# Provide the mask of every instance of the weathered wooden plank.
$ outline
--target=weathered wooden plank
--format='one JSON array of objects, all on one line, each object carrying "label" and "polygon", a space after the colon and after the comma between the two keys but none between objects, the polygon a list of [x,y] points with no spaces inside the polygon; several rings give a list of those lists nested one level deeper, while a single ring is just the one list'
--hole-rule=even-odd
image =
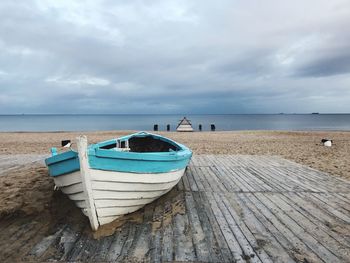
[{"label": "weathered wooden plank", "polygon": [[29,254],[30,255],[36,257],[41,257],[47,250],[56,240],[56,239],[60,237],[61,234],[67,226],[68,225],[62,225],[64,226],[60,226],[55,233],[44,238],[38,243],[34,246]]},{"label": "weathered wooden plank", "polygon": [[125,243],[128,238],[129,234],[132,235],[135,231],[134,225],[131,223],[125,223],[127,224],[123,225],[121,229],[113,235],[113,239],[106,257],[107,262],[108,261],[117,261],[121,255]]},{"label": "weathered wooden plank", "polygon": [[345,215],[346,215],[349,220],[350,220],[350,214],[349,209],[350,211],[350,206],[345,205],[345,206],[339,202],[339,198],[334,198],[331,194],[327,193],[319,193],[315,194],[315,193],[311,196],[315,199],[317,199],[326,204],[332,207],[340,212]]},{"label": "weathered wooden plank", "polygon": [[[266,254],[263,250],[259,257],[252,245],[250,241],[254,240],[250,238],[248,230],[245,234],[241,227],[237,222],[238,218],[235,211],[227,201],[224,195],[221,195],[217,193],[212,193],[213,196],[217,204],[224,216],[233,234],[237,240],[241,248],[243,253],[242,255],[243,259],[248,260],[248,258],[250,262],[271,262],[270,258]],[[247,237],[245,237],[249,235],[249,241]]]},{"label": "weathered wooden plank", "polygon": [[206,167],[200,166],[201,167],[196,167],[195,170],[197,170],[197,177],[196,179],[200,181],[204,188],[203,190],[206,191],[213,191],[213,189],[209,182],[206,179],[205,173],[204,172]]},{"label": "weathered wooden plank", "polygon": [[[223,176],[222,173],[219,172],[217,166],[219,164],[212,162],[214,163],[210,168],[209,166],[210,171],[209,173],[213,176],[215,176],[215,179],[221,186],[222,191],[226,192],[229,191],[239,191],[239,188],[235,185],[232,182],[227,176]],[[214,158],[211,156],[207,157],[210,158]]]},{"label": "weathered wooden plank", "polygon": [[212,259],[214,259],[214,255],[218,256],[219,262],[231,262],[233,257],[233,256],[230,250],[214,213],[211,208],[207,195],[203,192],[198,192],[198,195],[194,194],[197,204],[204,210],[200,210],[204,214],[200,218],[203,223],[201,224],[208,227],[203,227],[204,230],[208,229],[208,233],[206,237],[212,245],[211,248],[215,251],[211,253]]},{"label": "weathered wooden plank", "polygon": [[193,178],[197,186],[199,192],[200,191],[205,191],[205,188],[200,177],[201,177],[199,170],[197,168],[199,167],[193,167],[190,169],[193,176]]},{"label": "weathered wooden plank", "polygon": [[191,190],[190,188],[189,179],[189,175],[191,172],[191,168],[187,168],[186,171],[185,175],[182,178],[183,183],[184,185],[184,189],[185,191],[189,191]]},{"label": "weathered wooden plank", "polygon": [[[222,201],[225,206],[233,219],[235,223],[237,232],[235,233],[236,237],[240,236],[240,238],[244,241],[240,243],[242,247],[246,243],[245,247],[249,249],[252,248],[254,252],[255,256],[256,256],[263,262],[272,262],[271,258],[267,254],[262,248],[260,248],[255,238],[250,230],[246,225],[244,221],[242,209],[238,203],[232,199],[228,198],[230,194],[214,194],[218,202]],[[246,251],[249,253],[249,250]],[[252,254],[249,255],[252,257]]]},{"label": "weathered wooden plank", "polygon": [[123,242],[122,248],[119,255],[118,255],[117,259],[121,261],[127,261],[128,259],[129,251],[135,238],[135,234],[137,233],[139,229],[139,225],[132,223],[129,226],[129,230],[124,243]]},{"label": "weathered wooden plank", "polygon": [[323,186],[325,192],[331,192],[329,191],[338,192],[347,192],[350,187],[350,185],[349,181],[347,181],[335,176],[330,176],[330,175],[313,169],[305,166],[299,167],[294,167],[289,167],[289,169],[295,172],[298,176],[306,178],[308,181],[313,183],[316,185]]},{"label": "weathered wooden plank", "polygon": [[[331,217],[321,211],[317,207],[310,205],[310,202],[307,202],[303,199],[296,195],[292,193],[285,193],[279,196],[279,198],[301,214],[306,218],[305,220],[313,223],[317,227],[317,231],[323,231],[326,233],[343,246],[350,248],[350,244],[346,244],[349,242],[344,239],[342,235],[336,231],[336,227],[340,223],[336,221]],[[350,232],[350,225],[345,225],[341,228],[342,230],[342,234],[344,230]]]},{"label": "weathered wooden plank", "polygon": [[219,225],[221,231],[232,254],[235,261],[239,261],[244,260],[244,255],[245,255],[239,243],[231,229],[224,215],[220,209],[213,196],[212,193],[207,193],[208,199],[216,219]]},{"label": "weathered wooden plank", "polygon": [[[200,226],[204,235],[204,241],[206,244],[209,255],[206,261],[210,260],[210,262],[224,262],[224,260],[221,254],[219,245],[215,237],[213,228],[210,222],[206,212],[206,208],[203,203],[205,201],[201,199],[200,193],[196,192],[192,192],[191,194],[190,192],[191,197],[193,200],[193,204],[195,208],[197,213]],[[194,242],[196,249],[196,255],[197,253],[198,247],[196,246],[196,242]],[[189,207],[188,204],[187,207]]]},{"label": "weathered wooden plank", "polygon": [[299,183],[304,185],[308,187],[311,190],[315,192],[322,192],[329,191],[334,188],[334,184],[328,184],[330,183],[329,178],[325,177],[321,178],[314,178],[309,174],[308,174],[306,170],[302,169],[300,169],[296,170],[290,167],[286,167],[288,168],[284,168],[284,173],[293,176]]},{"label": "weathered wooden plank", "polygon": [[192,194],[189,191],[185,196],[186,203],[186,207],[188,215],[193,242],[195,250],[196,260],[203,262],[206,261],[212,262],[208,244],[206,243],[204,231],[201,224]]},{"label": "weathered wooden plank", "polygon": [[[266,251],[266,252],[274,262],[295,262],[288,254],[271,232],[268,228],[266,228],[262,222],[264,222],[264,218],[260,214],[256,216],[243,201],[239,196],[246,195],[243,193],[225,193],[226,198],[231,204],[238,214],[238,218],[241,219],[249,230],[243,230],[246,232],[250,231],[254,237],[255,241],[251,241],[254,248],[260,255],[260,250]],[[240,222],[240,220],[237,221]],[[241,227],[244,228],[244,226]]]},{"label": "weathered wooden plank", "polygon": [[173,234],[172,219],[173,221],[172,214],[172,209],[171,200],[167,200],[164,205],[162,225],[163,232],[162,241],[161,253],[162,261],[167,261],[169,262],[174,260],[173,254],[174,250],[173,241]]},{"label": "weathered wooden plank", "polygon": [[92,260],[95,253],[96,253],[100,243],[100,240],[95,239],[87,237],[89,238],[85,239],[85,243],[80,251],[80,252],[75,258],[71,257],[71,261],[78,261],[87,262]]},{"label": "weathered wooden plank", "polygon": [[[322,246],[328,250],[334,255],[344,260],[350,256],[350,252],[348,248],[342,248],[341,243],[334,239],[332,235],[325,231],[317,224],[312,221],[302,213],[300,213],[298,209],[290,204],[290,202],[286,201],[283,196],[275,194],[263,194],[268,199],[282,211],[289,217],[299,226],[307,233],[313,238],[319,242]],[[298,230],[294,226],[293,230],[294,229]],[[323,247],[318,247],[319,249]]]},{"label": "weathered wooden plank", "polygon": [[[321,258],[327,262],[339,262],[343,261],[334,254],[318,240],[316,239],[309,233],[304,229],[292,218],[282,210],[277,207],[270,199],[266,197],[267,193],[253,193],[270,211],[279,211],[274,213],[276,217],[283,225],[291,231],[292,231],[294,236],[298,238],[308,247],[316,254]],[[275,194],[276,198],[278,198],[279,194]],[[310,224],[306,227],[310,228]],[[290,214],[293,211],[289,211]]]},{"label": "weathered wooden plank", "polygon": [[265,167],[247,167],[246,169],[252,174],[256,176],[261,178],[261,180],[265,182],[271,189],[268,191],[273,192],[289,191],[291,190],[290,186],[289,188],[284,186],[285,185],[280,182],[280,180],[275,179],[276,175],[272,175],[268,172],[267,172]]},{"label": "weathered wooden plank", "polygon": [[238,190],[238,192],[244,192],[242,191],[249,192],[253,190],[253,189],[247,186],[243,180],[243,184],[241,181],[241,179],[235,172],[231,171],[231,172],[227,170],[227,168],[223,165],[219,167],[218,166],[216,170],[220,175],[220,176],[228,178],[232,186],[231,187]]},{"label": "weathered wooden plank", "polygon": [[345,231],[349,233],[350,233],[350,225],[348,224],[344,224],[344,221],[333,215],[325,211],[315,204],[309,201],[298,193],[289,193],[283,195],[289,197],[290,203],[295,202],[303,211],[307,212],[307,216],[314,219],[314,221],[319,221],[322,226],[326,229],[328,229],[333,233],[338,233],[339,230],[341,234]]},{"label": "weathered wooden plank", "polygon": [[139,262],[141,261],[145,262],[149,262],[150,260],[150,252],[151,248],[150,243],[150,239],[152,228],[150,223],[145,223],[139,225],[134,237],[133,240],[132,244],[128,252],[127,260]]},{"label": "weathered wooden plank", "polygon": [[303,193],[299,193],[302,197],[316,205],[318,207],[332,216],[334,216],[344,221],[345,223],[350,224],[350,217],[346,214],[343,213],[336,208],[333,207],[327,203],[324,202],[314,197],[314,196]]},{"label": "weathered wooden plank", "polygon": [[302,239],[297,238],[290,229],[289,229],[281,222],[276,218],[275,213],[273,213],[267,208],[251,193],[247,193],[239,195],[239,198],[244,202],[260,221],[278,241],[285,249],[290,256],[292,258],[297,261],[314,262],[321,262],[322,260],[319,256],[312,251],[303,243]]},{"label": "weathered wooden plank", "polygon": [[59,243],[55,246],[57,247],[57,251],[54,255],[50,255],[47,257],[45,257],[45,260],[50,261],[66,261],[68,257],[69,254],[74,247],[75,244],[80,237],[84,228],[80,228],[80,230],[73,230],[69,224],[63,231],[57,243]]},{"label": "weathered wooden plank", "polygon": [[88,240],[88,236],[86,233],[82,233],[74,244],[74,245],[70,251],[67,255],[66,260],[69,261],[76,261],[76,259],[80,258],[81,254],[82,254],[84,249],[85,249],[85,245]]},{"label": "weathered wooden plank", "polygon": [[192,240],[191,231],[191,227],[188,218],[186,214],[182,215],[183,214],[176,214],[173,218],[173,229],[174,251],[174,261],[197,261],[195,250]]},{"label": "weathered wooden plank", "polygon": [[350,193],[333,193],[333,195],[334,195],[345,204],[349,207],[350,205]]},{"label": "weathered wooden plank", "polygon": [[100,239],[97,245],[97,248],[94,253],[91,257],[91,261],[94,262],[102,262],[106,261],[110,248],[111,245],[114,240],[114,236],[112,234],[111,236],[107,236]]},{"label": "weathered wooden plank", "polygon": [[202,180],[205,181],[208,186],[207,191],[219,192],[220,190],[217,183],[213,178],[208,172],[209,167],[201,167],[199,168],[202,175]]},{"label": "weathered wooden plank", "polygon": [[156,202],[154,212],[152,216],[152,233],[150,243],[150,261],[153,262],[161,262],[161,249],[162,243],[163,213],[164,207],[162,203],[158,199]]},{"label": "weathered wooden plank", "polygon": [[187,177],[189,186],[189,188],[184,189],[187,191],[198,191],[198,187],[196,182],[194,178],[193,171],[192,169],[188,169]]},{"label": "weathered wooden plank", "polygon": [[216,191],[219,192],[227,192],[228,190],[228,189],[225,185],[224,181],[219,178],[218,177],[217,172],[216,174],[212,168],[213,167],[207,167],[206,170],[206,175],[211,182],[216,185]]},{"label": "weathered wooden plank", "polygon": [[276,192],[281,191],[307,191],[308,189],[300,184],[296,184],[294,180],[290,177],[276,170],[271,171],[268,167],[261,168],[257,168],[255,167],[249,169],[254,170],[257,172],[262,176],[263,176],[272,182],[270,183],[275,185],[275,190]]}]

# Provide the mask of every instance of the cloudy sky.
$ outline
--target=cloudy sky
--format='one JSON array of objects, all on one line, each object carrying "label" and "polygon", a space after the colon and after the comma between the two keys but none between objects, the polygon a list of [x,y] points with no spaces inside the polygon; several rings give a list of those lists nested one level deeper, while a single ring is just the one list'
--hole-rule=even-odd
[{"label": "cloudy sky", "polygon": [[350,112],[350,2],[346,0],[306,0],[287,1],[273,0],[167,1],[114,1],[28,0],[24,1],[2,0],[0,4],[0,114],[25,113],[232,113],[325,112]]}]

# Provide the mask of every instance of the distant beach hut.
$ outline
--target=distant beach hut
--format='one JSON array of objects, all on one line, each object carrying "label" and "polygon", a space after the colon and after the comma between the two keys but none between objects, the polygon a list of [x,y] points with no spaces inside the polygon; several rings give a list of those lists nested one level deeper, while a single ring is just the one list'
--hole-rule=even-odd
[{"label": "distant beach hut", "polygon": [[185,116],[179,123],[176,129],[177,131],[182,132],[193,132],[193,128],[191,123],[190,120],[188,120]]}]

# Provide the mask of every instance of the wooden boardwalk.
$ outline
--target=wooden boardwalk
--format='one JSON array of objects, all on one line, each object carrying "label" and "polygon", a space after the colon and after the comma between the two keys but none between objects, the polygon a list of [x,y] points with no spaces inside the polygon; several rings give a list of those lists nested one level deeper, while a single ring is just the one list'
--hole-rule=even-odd
[{"label": "wooden boardwalk", "polygon": [[[19,223],[13,223],[12,231],[8,241],[14,240],[18,243],[17,252],[25,248],[24,260],[43,261],[88,261],[95,262],[128,261],[162,262],[167,261],[234,262],[350,262],[350,182],[329,175],[278,157],[264,156],[220,155],[201,155],[193,157],[185,175],[176,188],[159,200],[145,207],[142,211],[142,219],[137,222],[131,221],[123,225],[113,235],[96,240],[89,234],[87,223],[78,227],[66,224],[58,224],[53,231],[42,238],[32,247],[25,246],[25,240],[21,240],[22,233],[26,228]],[[4,229],[3,225],[11,223],[0,221],[0,229]]]}]

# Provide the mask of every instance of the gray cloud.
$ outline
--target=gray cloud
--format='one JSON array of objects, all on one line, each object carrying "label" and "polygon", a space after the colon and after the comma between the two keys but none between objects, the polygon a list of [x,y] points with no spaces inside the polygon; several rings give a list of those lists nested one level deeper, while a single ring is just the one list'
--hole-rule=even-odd
[{"label": "gray cloud", "polygon": [[151,1],[129,1],[125,2],[107,1],[24,1],[17,3],[5,0],[0,3],[0,114],[14,113],[214,113],[287,112],[349,112],[350,56],[350,33],[347,28],[350,23],[350,6],[346,0],[326,1],[294,1],[290,3],[280,3],[276,1],[256,1],[242,2],[222,1],[220,5],[207,1]]}]

